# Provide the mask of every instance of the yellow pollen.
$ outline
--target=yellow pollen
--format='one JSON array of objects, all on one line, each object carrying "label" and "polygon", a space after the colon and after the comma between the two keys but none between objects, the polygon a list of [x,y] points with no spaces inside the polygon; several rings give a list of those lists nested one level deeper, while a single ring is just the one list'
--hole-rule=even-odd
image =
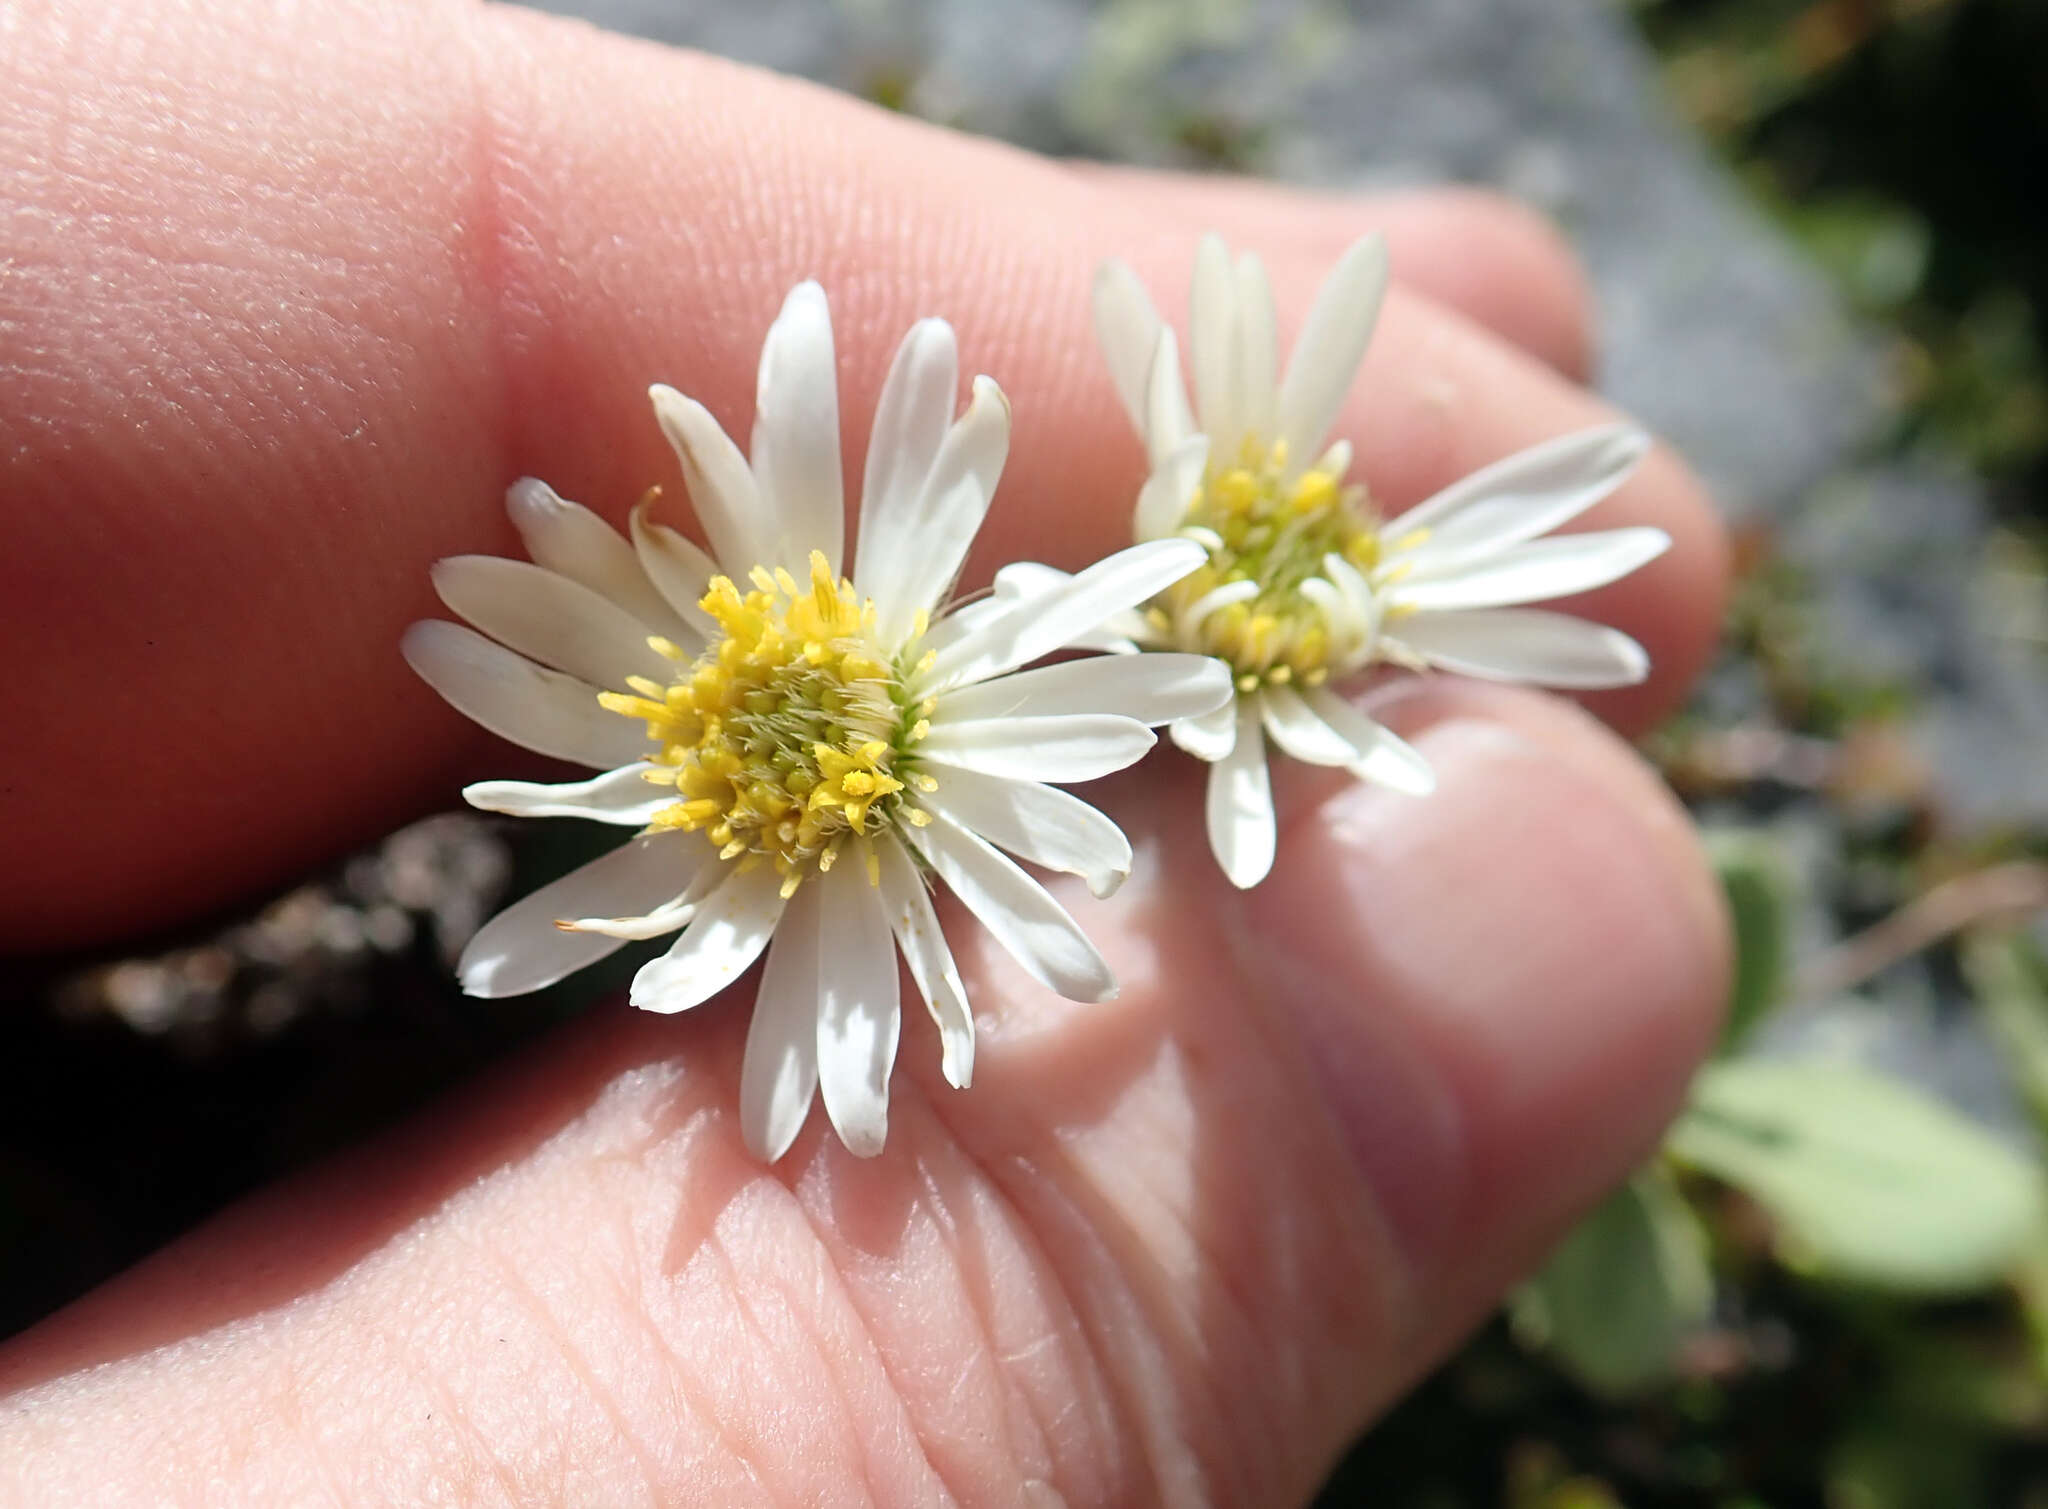
[{"label": "yellow pollen", "polygon": [[[1311,578],[1327,578],[1326,557],[1333,554],[1369,574],[1382,556],[1378,524],[1362,486],[1347,485],[1338,473],[1316,469],[1289,475],[1285,442],[1268,446],[1248,437],[1233,465],[1212,463],[1188,505],[1178,532],[1205,545],[1208,562],[1152,600],[1145,615],[1156,631],[1169,636],[1180,630],[1184,647],[1229,661],[1239,690],[1247,694],[1267,685],[1320,685],[1355,647],[1355,636],[1342,624],[1334,626],[1326,608],[1300,590]],[[1250,595],[1193,610],[1212,593],[1251,582]]]},{"label": "yellow pollen", "polygon": [[875,609],[832,573],[822,553],[811,553],[808,584],[785,569],[755,568],[746,575],[754,589],[743,594],[729,576],[714,577],[699,604],[717,623],[721,635],[692,659],[665,640],[649,642],[679,667],[669,686],[631,677],[631,693],[604,692],[598,700],[609,710],[644,721],[654,746],[648,779],[674,788],[678,799],[655,816],[653,827],[703,833],[722,858],[746,868],[766,860],[778,871],[786,897],[811,873],[829,870],[848,835],[872,836],[902,818],[913,823],[923,815],[903,805],[906,781],[925,782],[908,751],[925,727],[922,707],[905,703],[904,678],[875,636]]}]

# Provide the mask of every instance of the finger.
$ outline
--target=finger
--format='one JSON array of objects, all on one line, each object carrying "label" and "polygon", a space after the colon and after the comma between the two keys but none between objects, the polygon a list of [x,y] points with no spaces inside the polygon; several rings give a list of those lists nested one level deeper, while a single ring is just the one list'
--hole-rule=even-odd
[{"label": "finger", "polygon": [[[1010,467],[969,578],[1018,555],[1076,564],[1123,542],[1140,459],[1092,345],[1085,289],[1102,256],[1128,253],[1173,308],[1184,301],[1191,238],[1141,202],[1019,153],[911,124],[810,88],[523,13],[358,2],[286,15],[246,0],[192,16],[139,5],[42,10],[0,62],[13,110],[0,149],[16,240],[0,311],[24,355],[0,371],[0,473],[15,529],[0,562],[0,644],[10,663],[10,735],[0,811],[16,857],[0,882],[0,946],[47,948],[190,914],[310,863],[437,800],[498,748],[417,684],[395,651],[406,621],[435,611],[425,567],[457,551],[515,552],[501,498],[511,479],[532,472],[613,515],[674,467],[647,412],[646,385],[662,378],[703,396],[728,427],[744,434],[759,339],[790,282],[819,274],[836,297],[850,477],[890,345],[915,315],[942,313],[1017,404]],[[1393,507],[1514,448],[1605,417],[1597,402],[1464,322],[1413,298],[1393,302],[1344,427],[1361,441],[1363,474]],[[1668,705],[1706,650],[1719,588],[1719,541],[1702,497],[1675,462],[1660,455],[1600,515],[1663,524],[1679,548],[1595,604],[1660,657],[1653,682],[1602,707],[1632,727]],[[1289,330],[1325,269],[1319,258],[1252,239],[1268,253]]]},{"label": "finger", "polygon": [[1089,1008],[1049,999],[970,934],[954,934],[985,1020],[975,1088],[946,1090],[929,1028],[909,1024],[884,1155],[852,1160],[815,1118],[787,1161],[764,1171],[744,1154],[734,1108],[743,1007],[734,999],[677,1020],[603,1014],[451,1113],[226,1218],[0,1353],[0,1452],[28,1501],[117,1504],[205,1488],[207,1501],[606,1503],[830,1501],[851,1482],[877,1502],[1301,1502],[1344,1441],[1476,1319],[1557,1232],[1649,1147],[1711,1035],[1725,969],[1723,923],[1681,817],[1652,778],[1583,714],[1526,693],[1437,682],[1384,713],[1437,765],[1442,786],[1427,804],[1356,784],[1296,820],[1271,881],[1243,900],[1203,864],[1173,791],[1159,790],[1127,903],[1088,916],[1126,981],[1119,1001]]},{"label": "finger", "polygon": [[1465,317],[1578,383],[1591,377],[1593,352],[1593,304],[1583,268],[1556,226],[1537,212],[1505,196],[1467,188],[1436,188],[1351,198],[1252,179],[1076,163],[1073,170],[1116,192],[1137,197],[1157,212],[1171,213],[1191,234],[1214,230],[1233,240],[1253,236],[1325,267],[1333,263],[1359,234],[1376,229],[1388,238],[1393,277],[1411,290]]}]

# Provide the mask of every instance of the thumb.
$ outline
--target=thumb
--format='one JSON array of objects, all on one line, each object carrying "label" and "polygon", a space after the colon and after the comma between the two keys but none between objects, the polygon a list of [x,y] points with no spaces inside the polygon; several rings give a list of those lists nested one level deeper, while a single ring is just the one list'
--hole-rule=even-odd
[{"label": "thumb", "polygon": [[1116,1003],[1084,1007],[1050,998],[963,930],[960,960],[989,1016],[973,1091],[938,1084],[931,1044],[908,1044],[888,1148],[872,1162],[848,1156],[817,1119],[784,1162],[764,1169],[745,1154],[732,1102],[744,1010],[735,1000],[677,1021],[603,1012],[438,1119],[228,1215],[0,1353],[0,1449],[17,1502],[400,1503],[1284,1503],[1305,1499],[1348,1437],[1470,1326],[1573,1216],[1648,1148],[1710,1038],[1723,981],[1722,918],[1680,815],[1627,750],[1574,709],[1500,688],[1433,685],[1378,711],[1425,751],[1441,782],[1427,803],[1356,784],[1297,807],[1273,877],[1246,895],[1213,876],[1168,781],[1128,791],[1144,862],[1113,906],[1083,917],[1126,981]]}]

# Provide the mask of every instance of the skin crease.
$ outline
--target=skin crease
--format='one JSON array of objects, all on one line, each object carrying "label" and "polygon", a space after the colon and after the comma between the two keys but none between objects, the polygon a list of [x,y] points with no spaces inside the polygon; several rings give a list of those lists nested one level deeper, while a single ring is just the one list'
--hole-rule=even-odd
[{"label": "skin crease", "polygon": [[[601,1009],[408,1129],[237,1208],[0,1352],[0,1504],[1283,1503],[1303,1499],[1346,1439],[1457,1338],[1654,1139],[1711,1036],[1726,969],[1723,922],[1681,814],[1636,758],[1588,716],[1542,695],[1430,677],[1373,694],[1440,771],[1427,803],[1282,767],[1282,857],[1267,885],[1242,897],[1216,875],[1199,838],[1199,774],[1167,754],[1087,792],[1127,825],[1141,864],[1110,903],[1058,886],[1124,981],[1116,1003],[1084,1008],[1047,996],[956,913],[947,920],[984,1027],[974,1090],[950,1092],[912,997],[883,1157],[851,1160],[816,1116],[787,1160],[763,1171],[741,1149],[733,1108],[748,985],[680,1021]],[[1396,509],[1506,451],[1606,416],[1568,377],[1586,366],[1585,291],[1554,238],[1524,214],[1468,193],[1355,204],[1258,187],[1065,168],[884,116],[815,90],[528,15],[439,6],[24,6],[0,63],[0,188],[11,258],[0,272],[0,488],[15,537],[0,558],[0,633],[13,675],[0,816],[11,842],[0,943],[39,948],[161,925],[277,880],[509,761],[409,676],[394,650],[403,623],[434,611],[425,566],[455,550],[513,551],[501,489],[528,471],[614,516],[671,467],[644,406],[648,380],[673,380],[744,434],[759,338],[788,283],[817,274],[835,301],[849,478],[890,348],[914,316],[942,312],[1017,404],[1013,459],[967,579],[1017,554],[1073,565],[1120,544],[1140,462],[1087,333],[1086,284],[1100,256],[1126,255],[1177,316],[1196,235],[1214,225],[1267,258],[1290,336],[1333,252],[1370,224],[1390,233],[1398,288],[1341,425],[1377,495]],[[1583,604],[1651,648],[1653,681],[1591,705],[1626,732],[1668,710],[1711,645],[1723,546],[1699,489],[1662,451],[1583,527],[1654,521],[1675,535],[1670,556]]]}]

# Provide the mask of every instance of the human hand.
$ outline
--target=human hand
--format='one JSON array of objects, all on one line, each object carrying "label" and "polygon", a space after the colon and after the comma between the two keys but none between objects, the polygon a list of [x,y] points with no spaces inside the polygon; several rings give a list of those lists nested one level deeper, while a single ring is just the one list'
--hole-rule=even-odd
[{"label": "human hand", "polygon": [[[1653,1138],[1710,1035],[1724,970],[1720,915],[1677,808],[1613,735],[1559,701],[1434,677],[1375,692],[1375,711],[1429,756],[1441,786],[1424,802],[1297,770],[1274,875],[1242,896],[1212,870],[1199,833],[1200,775],[1166,759],[1092,792],[1137,843],[1139,871],[1110,903],[1060,890],[1122,977],[1118,1001],[1089,1008],[1050,997],[969,928],[953,939],[984,1025],[974,1090],[950,1092],[913,1020],[882,1158],[851,1160],[816,1117],[787,1159],[765,1170],[742,1151],[735,1112],[742,1001],[669,1020],[604,1009],[415,1128],[237,1209],[0,1353],[0,1488],[22,1503],[1192,1502],[1302,1499],[1348,1435],[1442,1353]],[[1396,509],[1500,454],[1608,416],[1573,383],[1586,362],[1584,293],[1555,241],[1521,214],[1467,194],[1362,203],[1052,164],[889,118],[811,89],[515,12],[365,4],[284,15],[249,6],[43,6],[7,48],[0,151],[11,260],[0,274],[0,453],[15,542],[0,560],[0,641],[12,652],[0,940],[16,948],[112,937],[248,892],[504,766],[504,754],[414,682],[395,651],[438,555],[513,548],[498,502],[509,479],[533,472],[613,515],[671,469],[642,407],[648,381],[675,381],[742,429],[759,335],[789,282],[816,274],[832,289],[854,438],[897,334],[918,314],[943,314],[1017,405],[1011,461],[968,578],[1020,554],[1072,567],[1120,545],[1140,462],[1088,333],[1088,279],[1114,253],[1177,304],[1198,232],[1216,226],[1266,258],[1290,329],[1334,253],[1369,225],[1387,230],[1399,279],[1344,422],[1366,480]],[[1708,648],[1719,604],[1721,545],[1698,489],[1660,452],[1588,524],[1662,526],[1671,554],[1585,604],[1651,650],[1652,681],[1587,701],[1626,732],[1668,710]]]}]

